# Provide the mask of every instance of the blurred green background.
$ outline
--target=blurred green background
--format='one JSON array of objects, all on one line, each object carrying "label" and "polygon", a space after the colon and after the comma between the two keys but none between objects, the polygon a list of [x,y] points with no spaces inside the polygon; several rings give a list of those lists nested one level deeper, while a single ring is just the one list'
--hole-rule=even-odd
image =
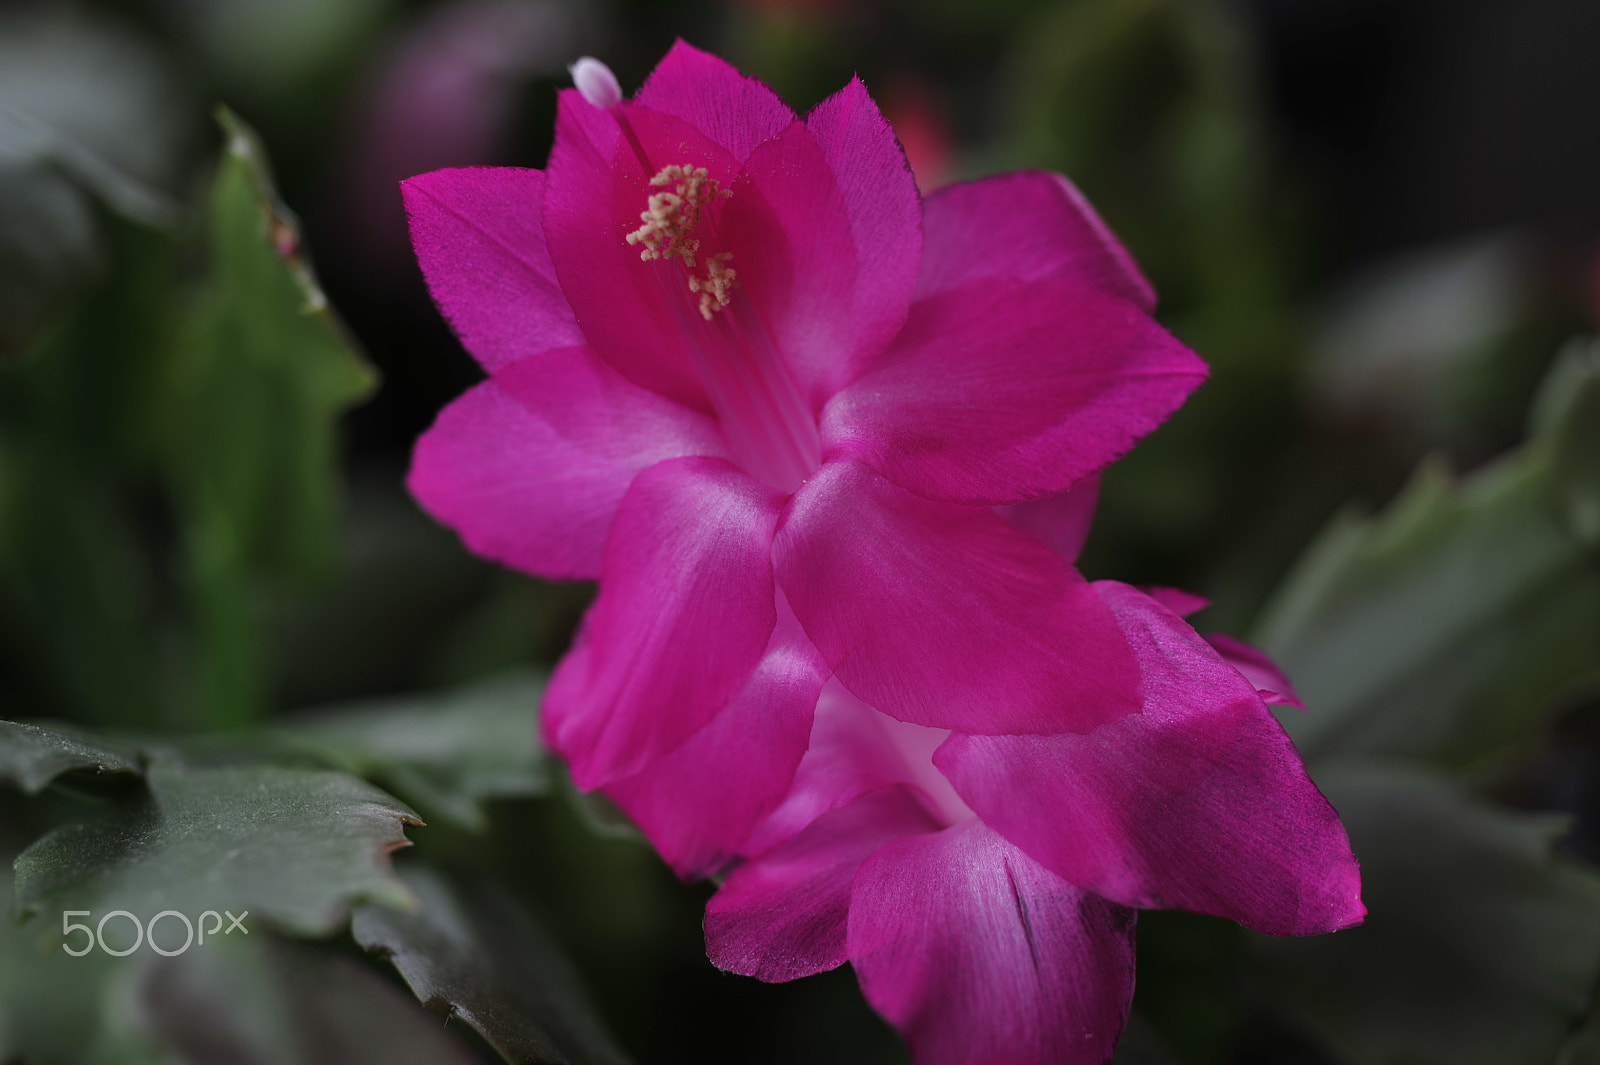
[{"label": "blurred green background", "polygon": [[[555,0],[109,0],[0,9],[0,714],[173,743],[188,767],[228,764],[266,748],[375,780],[424,812],[411,859],[501,884],[573,962],[617,1042],[638,1062],[893,1062],[904,1054],[843,971],[781,987],[719,974],[705,960],[698,919],[709,885],[682,886],[600,806],[577,800],[529,746],[524,763],[492,766],[491,724],[530,736],[537,677],[562,651],[593,589],[537,581],[481,563],[417,511],[400,486],[412,440],[479,373],[432,308],[408,248],[397,182],[443,165],[543,165],[568,61],[600,55],[633,90],[677,35],[719,53],[805,110],[859,72],[896,126],[923,186],[1035,166],[1069,174],[1131,248],[1161,294],[1160,320],[1210,361],[1213,378],[1174,419],[1106,475],[1086,575],[1189,588],[1215,600],[1196,625],[1255,637],[1282,658],[1313,710],[1289,727],[1347,820],[1368,873],[1370,936],[1263,945],[1225,922],[1158,913],[1141,921],[1140,991],[1124,1059],[1130,1062],[1575,1062],[1600,1060],[1600,1040],[1585,1028],[1600,962],[1600,800],[1600,357],[1585,345],[1600,316],[1600,8],[1586,0],[776,0],[580,3]],[[48,968],[19,949],[0,959],[0,1061],[132,1060],[85,969],[72,971],[47,1026],[81,1035],[49,1046],[20,1036],[21,989]],[[98,784],[0,796],[0,853],[12,856],[50,828],[128,800]],[[416,698],[522,668],[534,676],[482,720],[457,710],[399,754]],[[358,952],[338,923],[306,959],[274,962],[292,984],[333,986]],[[307,752],[279,734],[351,719],[336,704],[388,699],[369,712],[402,714]],[[233,1060],[160,1011],[154,1060]],[[259,1053],[261,1060],[368,1060],[330,1044]],[[492,1060],[488,1047],[456,1024],[457,1052]],[[357,973],[393,992],[394,974],[359,962]],[[1533,811],[1569,814],[1567,834]]]}]

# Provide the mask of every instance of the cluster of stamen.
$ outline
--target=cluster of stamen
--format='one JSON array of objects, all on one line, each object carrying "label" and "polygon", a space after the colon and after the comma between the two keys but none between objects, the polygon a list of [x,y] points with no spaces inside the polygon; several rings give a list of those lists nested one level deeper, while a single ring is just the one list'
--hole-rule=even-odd
[{"label": "cluster of stamen", "polygon": [[730,252],[718,253],[705,261],[705,278],[694,276],[701,242],[692,235],[697,227],[703,210],[715,200],[731,197],[731,191],[721,189],[719,182],[709,178],[707,168],[668,164],[655,174],[649,185],[663,190],[649,195],[646,210],[639,215],[643,225],[625,237],[629,245],[642,245],[640,256],[642,261],[681,259],[691,272],[688,282],[690,292],[699,294],[699,311],[708,322],[718,310],[729,305],[731,289],[736,285],[736,271],[728,264],[732,257]]},{"label": "cluster of stamen", "polygon": [[737,273],[728,263],[732,257],[732,252],[723,252],[712,256],[706,262],[706,277],[702,279],[691,275],[688,282],[690,291],[699,294],[699,307],[701,315],[709,322],[716,312],[730,303],[730,293],[736,284]]}]

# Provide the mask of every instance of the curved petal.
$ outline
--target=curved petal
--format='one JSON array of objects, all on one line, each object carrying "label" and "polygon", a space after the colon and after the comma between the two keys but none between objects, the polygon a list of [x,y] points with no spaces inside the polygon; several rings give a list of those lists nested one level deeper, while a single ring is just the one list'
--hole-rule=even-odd
[{"label": "curved petal", "polygon": [[1144,593],[1180,617],[1187,617],[1211,605],[1210,600],[1178,588],[1159,586],[1150,586],[1143,589]]},{"label": "curved petal", "polygon": [[939,828],[916,801],[900,787],[890,787],[864,797],[815,821],[806,831],[764,857],[737,867],[707,904],[704,924],[708,955],[720,969],[779,983],[831,969],[846,961],[847,921],[853,879],[862,862],[881,846],[902,836],[935,832]]},{"label": "curved petal", "polygon": [[655,465],[635,478],[618,512],[606,550],[600,594],[586,621],[591,647],[582,669],[566,664],[561,682],[546,692],[547,736],[568,761],[578,787],[588,790],[637,773],[699,731],[746,684],[771,639],[776,618],[769,548],[780,501],[772,492],[717,458],[682,458]]},{"label": "curved petal", "polygon": [[1067,491],[1035,500],[996,508],[1003,518],[1021,530],[1040,539],[1069,563],[1075,563],[1090,533],[1098,499],[1100,476],[1095,474],[1085,478]]},{"label": "curved petal", "polygon": [[907,836],[879,848],[858,870],[850,899],[848,951],[867,1000],[906,1037],[917,1065],[1101,1065],[1110,1059],[1127,1017],[1134,987],[1134,912],[1072,887],[976,820],[934,835]]},{"label": "curved petal", "polygon": [[806,750],[819,693],[830,672],[800,627],[780,592],[777,599],[778,620],[766,651],[748,682],[712,720],[683,744],[636,775],[610,784],[606,793],[628,813],[674,870],[687,881],[712,875],[725,866],[758,823],[770,814],[783,798]]},{"label": "curved petal", "polygon": [[[857,131],[870,118],[887,127],[861,89],[862,105],[823,124],[837,154],[847,147],[860,153],[849,162],[833,159],[807,123],[797,122],[752,152],[718,219],[719,233],[737,271],[739,287],[728,310],[737,321],[753,307],[758,316],[742,329],[751,343],[775,342],[812,414],[884,349],[904,322],[917,270],[920,233],[917,227],[918,202],[903,156],[890,134],[876,140]],[[840,112],[832,99],[812,114]],[[893,180],[886,163],[892,163],[902,181]]]},{"label": "curved petal", "polygon": [[584,699],[590,673],[593,647],[590,631],[593,608],[592,604],[581,619],[568,650],[558,662],[545,689],[539,712],[540,735],[545,746],[561,754],[560,736],[569,729],[571,714],[585,710]]},{"label": "curved petal", "polygon": [[945,187],[924,200],[925,242],[918,299],[975,281],[1002,278],[1023,281],[1050,279],[1075,281],[1126,300],[1148,312],[1155,308],[1156,294],[1132,258],[1076,187],[1061,174],[1028,170]]},{"label": "curved petal", "polygon": [[763,81],[742,76],[731,64],[678,39],[633,98],[635,102],[686,121],[742,162],[758,145],[786,129],[797,117]]},{"label": "curved petal", "polygon": [[904,328],[882,360],[827,404],[821,425],[824,454],[842,454],[867,462],[897,484],[931,498],[981,506],[1015,503],[1063,491],[1118,458],[1177,409],[1207,373],[1203,362],[1130,302],[1078,284],[1051,280],[1023,282],[1002,279],[961,285],[914,304]]},{"label": "curved petal", "polygon": [[757,856],[799,833],[821,816],[875,790],[897,784],[909,785],[931,815],[945,825],[968,819],[974,815],[932,763],[932,755],[950,732],[898,721],[876,711],[850,693],[835,679],[824,685],[816,709],[805,754],[793,776],[793,783],[781,803],[744,843],[743,853]]},{"label": "curved petal", "polygon": [[541,216],[547,176],[540,171],[510,168],[470,167],[436,171],[402,181],[401,188],[415,252],[433,298],[467,350],[491,373],[541,351],[582,345],[585,341],[556,277],[545,242]]},{"label": "curved petal", "polygon": [[1145,709],[1084,736],[1022,737],[952,736],[934,760],[983,819],[1050,869],[1078,886],[1123,904],[1145,908],[1179,908],[1223,916],[1269,934],[1311,934],[1346,927],[1362,920],[1359,871],[1339,817],[1309,779],[1291,741],[1246,680],[1171,612],[1125,584],[1098,583],[1137,651],[1145,673]]},{"label": "curved petal", "polygon": [[716,426],[709,419],[629,384],[583,347],[554,350],[516,364],[452,402],[417,443],[408,477],[409,491],[434,518],[457,531],[472,552],[527,572],[558,579],[591,579],[598,576],[606,538],[624,493],[638,471],[665,459],[694,454],[718,455],[722,449]]},{"label": "curved petal", "polygon": [[846,318],[834,318],[835,350],[816,380],[823,400],[851,380],[885,349],[904,323],[917,282],[922,256],[922,204],[911,168],[893,130],[859,79],[854,77],[847,86],[818,105],[804,120],[832,170],[848,219],[860,277]]},{"label": "curved petal", "polygon": [[[640,227],[640,216],[653,192],[650,173],[620,131],[619,116],[628,122],[654,169],[674,164],[707,168],[709,178],[728,190],[739,173],[738,163],[729,153],[683,119],[631,103],[604,111],[589,104],[573,89],[559,95],[555,142],[550,155],[543,214],[544,232],[557,279],[589,344],[610,364],[636,384],[698,410],[711,409],[696,363],[696,345],[710,326],[700,319],[680,260],[642,261],[639,247],[627,243],[627,235]],[[704,217],[695,235],[709,226]]]},{"label": "curved petal", "polygon": [[1288,679],[1274,661],[1263,650],[1224,633],[1211,633],[1204,638],[1226,661],[1240,672],[1256,689],[1258,694],[1267,704],[1292,706],[1301,710],[1307,709]]},{"label": "curved petal", "polygon": [[1138,709],[1138,669],[1107,607],[1081,577],[1041,543],[1013,529],[991,511],[931,502],[896,487],[856,462],[827,463],[792,499],[773,547],[777,576],[806,631],[845,686],[862,699],[892,717],[922,725],[979,733],[1084,731]]}]

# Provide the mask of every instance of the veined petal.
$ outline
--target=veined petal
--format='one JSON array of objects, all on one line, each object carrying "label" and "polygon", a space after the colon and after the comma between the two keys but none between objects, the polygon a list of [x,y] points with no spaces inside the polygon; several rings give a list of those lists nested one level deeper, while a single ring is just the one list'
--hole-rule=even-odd
[{"label": "veined petal", "polygon": [[1177,616],[1137,590],[1110,581],[1096,584],[1116,612],[1145,669],[1145,709],[1085,735],[995,737],[953,736],[935,755],[935,762],[984,821],[1071,883],[1128,906],[1178,908],[1222,916],[1269,934],[1313,934],[1350,926],[1362,919],[1359,872],[1339,817],[1310,780],[1290,740],[1248,682]]},{"label": "veined petal", "polygon": [[514,364],[451,403],[417,443],[407,483],[413,495],[433,517],[457,531],[473,552],[518,569],[559,580],[597,578],[609,529],[627,487],[639,471],[658,462],[685,455],[721,453],[720,433],[709,419],[626,382],[584,347],[557,349]]},{"label": "veined petal", "polygon": [[850,898],[848,952],[867,1000],[906,1037],[917,1065],[1102,1065],[1110,1059],[1128,1015],[1134,984],[1134,912],[1071,886],[976,820],[933,835],[907,836],[882,846],[860,866]]},{"label": "veined petal", "polygon": [[609,785],[606,791],[635,821],[667,862],[686,880],[713,875],[725,866],[751,832],[781,801],[806,750],[818,695],[830,673],[779,592],[777,623],[764,656],[747,683],[713,719],[684,743],[637,774]]},{"label": "veined petal", "polygon": [[791,980],[834,968],[847,960],[847,920],[853,881],[862,862],[884,844],[907,835],[932,833],[940,827],[905,790],[890,786],[819,818],[804,832],[768,854],[735,869],[707,905],[704,923],[708,955],[719,968],[771,982]]},{"label": "veined petal", "polygon": [[636,774],[698,732],[746,684],[770,642],[776,619],[770,545],[780,500],[774,493],[718,458],[683,458],[655,465],[634,479],[617,514],[605,554],[600,593],[586,624],[591,647],[581,672],[572,664],[546,694],[547,736],[568,761],[578,787],[588,790]]},{"label": "veined petal", "polygon": [[906,325],[880,361],[827,404],[821,423],[824,454],[846,455],[867,463],[894,482],[923,496],[976,506],[1015,503],[1063,491],[1118,458],[1171,414],[1206,376],[1206,365],[1132,303],[1079,284],[1052,280],[1027,282],[998,279],[951,288],[913,305]]},{"label": "veined petal", "polygon": [[1001,279],[1024,281],[1047,279],[1074,281],[1126,300],[1149,313],[1157,297],[1134,260],[1071,181],[1056,173],[1028,170],[947,186],[924,201],[925,242],[918,299],[975,281]]},{"label": "veined petal", "polygon": [[1238,670],[1255,688],[1264,701],[1271,705],[1286,705],[1305,711],[1306,706],[1295,691],[1291,683],[1278,666],[1265,652],[1241,640],[1223,633],[1211,633],[1204,638],[1230,664]]},{"label": "veined petal", "polygon": [[1075,563],[1089,535],[1098,500],[1100,476],[1094,473],[1066,491],[1035,500],[996,508],[998,513],[1012,525],[1044,542],[1069,563]]},{"label": "veined petal", "polygon": [[[738,301],[749,300],[760,310],[762,324],[749,330],[757,336],[769,330],[814,416],[829,397],[883,351],[905,320],[915,279],[920,241],[915,188],[892,133],[875,138],[865,129],[871,120],[887,127],[861,89],[858,100],[848,91],[824,103],[807,123],[797,122],[753,151],[720,217],[721,232],[739,273],[740,289],[729,312],[739,313]],[[848,164],[830,159],[829,148],[836,154],[855,149],[860,155]],[[831,144],[820,143],[808,122],[818,119]]]},{"label": "veined petal", "polygon": [[843,684],[862,699],[892,717],[922,725],[979,733],[1086,731],[1138,709],[1138,668],[1108,608],[1081,577],[1043,544],[1011,527],[991,511],[932,502],[896,487],[858,463],[829,462],[791,500],[773,548],[778,577],[798,617]]},{"label": "veined petal", "polygon": [[846,87],[823,101],[804,120],[831,168],[846,212],[859,275],[846,316],[835,310],[833,355],[818,347],[811,358],[823,372],[816,377],[818,404],[851,380],[885,349],[906,320],[922,260],[922,204],[912,171],[893,130],[859,79],[854,77]]},{"label": "veined petal", "polygon": [[932,816],[942,824],[956,823],[974,816],[932,762],[932,754],[949,734],[948,730],[928,728],[889,718],[855,697],[835,679],[825,685],[817,702],[808,745],[784,800],[744,843],[743,853],[757,856],[795,835],[829,811],[843,807],[863,795],[897,784],[907,785]]},{"label": "veined petal", "polygon": [[772,89],[757,79],[744,77],[729,63],[678,39],[633,98],[637,103],[686,121],[741,162],[760,144],[785,130],[797,117]]},{"label": "veined petal", "polygon": [[541,171],[510,168],[472,167],[436,171],[403,181],[401,189],[417,257],[431,294],[462,343],[490,373],[543,351],[582,345],[585,341],[558,282],[545,243],[541,216],[547,177]]}]

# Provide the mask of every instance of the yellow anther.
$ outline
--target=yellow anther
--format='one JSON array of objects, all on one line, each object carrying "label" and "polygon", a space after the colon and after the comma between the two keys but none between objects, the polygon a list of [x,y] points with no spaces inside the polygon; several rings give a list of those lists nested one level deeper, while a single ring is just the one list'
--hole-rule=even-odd
[{"label": "yellow anther", "polygon": [[651,186],[665,190],[649,196],[646,210],[639,215],[643,225],[626,236],[628,244],[642,244],[641,259],[647,261],[680,257],[693,269],[700,242],[691,235],[699,223],[701,211],[715,199],[731,196],[731,192],[721,190],[719,182],[709,178],[707,169],[680,165],[670,165],[661,169],[650,181]]},{"label": "yellow anther", "polygon": [[[639,255],[642,261],[681,259],[691,271],[696,267],[701,242],[692,235],[699,223],[702,210],[718,199],[731,197],[731,191],[721,189],[719,182],[709,178],[707,168],[670,164],[651,177],[650,186],[664,190],[648,196],[646,211],[640,213],[642,225],[625,237],[629,245],[643,245]],[[706,263],[706,277],[702,279],[691,275],[688,279],[689,290],[700,295],[699,310],[707,321],[730,301],[729,293],[736,283],[736,273],[728,264],[732,253],[725,252],[712,256]]]},{"label": "yellow anther", "polygon": [[732,253],[724,252],[711,257],[706,263],[707,276],[704,280],[691,276],[688,282],[690,291],[700,293],[699,304],[700,313],[709,322],[716,312],[730,303],[730,290],[736,286],[737,272],[727,264],[732,258]]}]

